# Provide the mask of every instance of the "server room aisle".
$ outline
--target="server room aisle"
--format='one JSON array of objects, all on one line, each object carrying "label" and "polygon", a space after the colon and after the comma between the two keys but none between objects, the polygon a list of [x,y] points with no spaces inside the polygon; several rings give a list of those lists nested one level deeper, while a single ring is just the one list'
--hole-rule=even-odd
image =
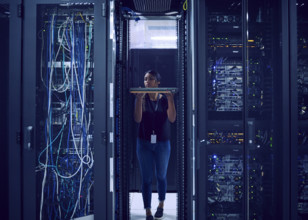
[{"label": "server room aisle", "polygon": [[[130,212],[130,219],[133,220],[144,220],[145,218],[145,211],[143,207],[142,193],[130,193],[130,203],[131,207]],[[175,193],[167,193],[166,196],[166,201],[164,209],[164,220],[176,220],[176,214],[177,194]],[[157,201],[158,196],[157,193],[152,193],[152,212],[154,216],[154,214],[158,205],[158,199]]]}]

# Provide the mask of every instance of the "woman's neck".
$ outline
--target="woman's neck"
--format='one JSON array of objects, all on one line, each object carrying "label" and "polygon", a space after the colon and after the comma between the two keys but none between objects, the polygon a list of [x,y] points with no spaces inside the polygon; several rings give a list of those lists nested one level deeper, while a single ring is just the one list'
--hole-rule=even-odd
[{"label": "woman's neck", "polygon": [[148,94],[150,98],[150,100],[155,101],[157,100],[158,94],[159,93],[150,93]]}]

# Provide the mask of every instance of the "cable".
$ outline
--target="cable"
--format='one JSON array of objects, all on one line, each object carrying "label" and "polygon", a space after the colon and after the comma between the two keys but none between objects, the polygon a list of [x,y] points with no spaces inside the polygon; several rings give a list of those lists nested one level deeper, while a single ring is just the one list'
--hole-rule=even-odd
[{"label": "cable", "polygon": [[136,15],[135,11],[134,11],[131,9],[127,7],[122,7],[120,8],[121,12],[126,11],[129,13],[131,13],[132,19],[133,17],[136,22],[137,22],[141,19]]},{"label": "cable", "polygon": [[185,0],[185,1],[183,5],[183,10],[186,11],[187,9],[187,0]]},{"label": "cable", "polygon": [[[43,171],[40,211],[40,219],[55,219],[79,216],[83,215],[90,211],[90,190],[93,183],[92,178],[92,169],[94,162],[92,150],[90,146],[90,129],[93,123],[91,121],[91,111],[86,105],[88,96],[86,88],[90,80],[88,77],[92,75],[92,71],[88,71],[92,66],[91,46],[92,42],[93,22],[84,19],[81,13],[79,15],[85,23],[80,20],[75,22],[73,14],[60,21],[56,21],[56,15],[52,14],[48,20],[47,25],[47,31],[40,31],[42,46],[41,52],[40,75],[42,86],[46,88],[47,112],[45,120],[45,147],[38,155],[38,165],[35,172]],[[72,147],[73,151],[69,148],[70,142],[74,143]],[[41,161],[42,155],[45,155],[45,162]],[[55,101],[59,102],[59,107],[55,107]],[[73,192],[79,187],[78,194]],[[45,68],[46,77],[42,77]],[[84,192],[87,196],[81,196]],[[46,60],[44,65],[44,55]],[[61,123],[61,127],[57,126]]]}]

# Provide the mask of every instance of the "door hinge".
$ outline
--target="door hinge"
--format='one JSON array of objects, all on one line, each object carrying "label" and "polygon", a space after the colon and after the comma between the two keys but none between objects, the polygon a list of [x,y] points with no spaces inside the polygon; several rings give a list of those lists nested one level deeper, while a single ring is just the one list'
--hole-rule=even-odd
[{"label": "door hinge", "polygon": [[16,144],[21,145],[21,133],[22,132],[18,131],[16,133]]},{"label": "door hinge", "polygon": [[29,150],[33,150],[34,148],[34,127],[32,126],[27,126],[26,128],[25,126],[23,137],[24,145],[24,149]]},{"label": "door hinge", "polygon": [[102,3],[102,16],[105,17],[106,17],[106,13],[107,9],[105,8],[107,8],[106,3]]},{"label": "door hinge", "polygon": [[102,131],[101,134],[101,142],[103,145],[106,144],[107,140],[107,132],[106,131]]},{"label": "door hinge", "polygon": [[18,17],[23,18],[24,16],[24,8],[23,4],[18,4]]}]

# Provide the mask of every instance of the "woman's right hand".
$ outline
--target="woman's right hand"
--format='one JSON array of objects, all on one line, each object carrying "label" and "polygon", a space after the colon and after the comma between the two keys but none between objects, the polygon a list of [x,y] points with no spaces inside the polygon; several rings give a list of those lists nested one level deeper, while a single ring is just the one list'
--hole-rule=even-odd
[{"label": "woman's right hand", "polygon": [[146,93],[136,93],[136,98],[140,100],[141,99],[145,96]]}]

